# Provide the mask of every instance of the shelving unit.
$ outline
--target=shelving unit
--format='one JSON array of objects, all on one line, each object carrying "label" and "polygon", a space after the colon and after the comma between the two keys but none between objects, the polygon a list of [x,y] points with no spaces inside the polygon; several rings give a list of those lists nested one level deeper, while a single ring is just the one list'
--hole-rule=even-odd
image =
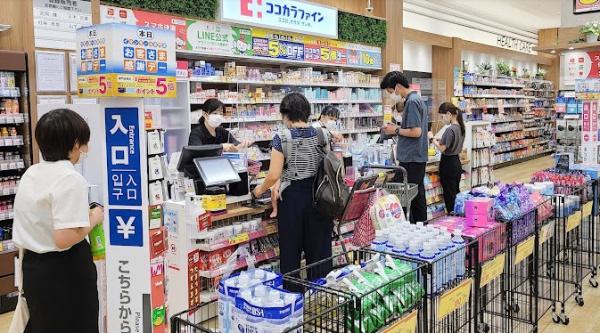
[{"label": "shelving unit", "polygon": [[471,121],[466,123],[466,127],[464,144],[464,148],[467,152],[468,163],[465,169],[469,172],[470,178],[467,183],[472,187],[488,184],[494,182],[492,163],[493,165],[494,147],[496,141],[495,136],[488,129],[492,123],[485,121]]},{"label": "shelving unit", "polygon": [[0,203],[0,261],[7,264],[0,274],[0,288],[3,292],[0,296],[0,312],[12,311],[16,304],[15,288],[13,283],[14,277],[14,268],[12,259],[17,253],[12,242],[13,204],[20,178],[24,172],[31,164],[32,159],[31,150],[31,136],[29,120],[29,102],[27,74],[27,57],[25,53],[21,53],[9,51],[0,51]]}]

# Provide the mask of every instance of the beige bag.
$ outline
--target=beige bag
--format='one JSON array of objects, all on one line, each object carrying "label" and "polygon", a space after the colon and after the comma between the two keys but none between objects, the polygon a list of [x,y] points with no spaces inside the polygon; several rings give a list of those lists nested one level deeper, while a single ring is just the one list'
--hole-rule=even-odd
[{"label": "beige bag", "polygon": [[27,324],[29,320],[29,311],[25,297],[24,298],[22,289],[23,281],[23,273],[22,266],[24,251],[21,247],[19,250],[19,257],[17,261],[18,266],[15,270],[15,281],[17,285],[19,292],[18,301],[12,320],[8,333],[22,333],[25,331]]}]

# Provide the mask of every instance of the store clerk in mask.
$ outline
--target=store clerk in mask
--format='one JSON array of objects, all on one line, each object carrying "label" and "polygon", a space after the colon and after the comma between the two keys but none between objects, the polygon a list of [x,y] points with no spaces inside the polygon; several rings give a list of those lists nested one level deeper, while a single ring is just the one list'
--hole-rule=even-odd
[{"label": "store clerk in mask", "polygon": [[330,132],[332,140],[335,142],[341,142],[344,138],[338,131],[337,123],[339,119],[340,115],[340,110],[336,107],[331,105],[327,105],[321,112],[319,119],[311,125],[316,128],[325,128]]},{"label": "store clerk in mask", "polygon": [[235,152],[242,148],[246,148],[249,144],[246,142],[240,142],[226,129],[221,126],[224,120],[223,113],[223,103],[214,97],[206,100],[202,107],[203,115],[199,121],[199,125],[192,129],[189,138],[188,145],[193,146],[220,144],[222,145],[225,152]]}]

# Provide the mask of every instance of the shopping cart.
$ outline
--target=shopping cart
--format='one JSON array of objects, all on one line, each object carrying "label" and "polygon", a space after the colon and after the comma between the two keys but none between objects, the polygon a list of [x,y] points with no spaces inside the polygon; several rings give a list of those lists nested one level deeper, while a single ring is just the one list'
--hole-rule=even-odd
[{"label": "shopping cart", "polygon": [[410,207],[412,200],[418,195],[418,185],[416,184],[408,183],[408,177],[406,169],[400,166],[372,165],[361,167],[361,174],[363,174],[369,170],[375,171],[380,170],[384,170],[388,172],[388,177],[395,176],[396,172],[400,171],[402,175],[402,182],[391,182],[386,180],[380,185],[389,193],[398,196],[401,204],[405,209],[406,219],[409,220],[410,214]]}]

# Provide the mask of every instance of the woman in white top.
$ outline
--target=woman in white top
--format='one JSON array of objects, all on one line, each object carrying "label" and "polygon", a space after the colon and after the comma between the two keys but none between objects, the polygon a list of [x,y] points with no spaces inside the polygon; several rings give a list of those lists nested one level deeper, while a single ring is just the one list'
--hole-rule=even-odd
[{"label": "woman in white top", "polygon": [[79,162],[82,155],[87,153],[90,130],[84,119],[73,111],[66,109],[56,109],[42,116],[36,125],[35,137],[44,161],[29,168],[22,177],[15,200],[13,238],[17,246],[24,249],[23,268],[23,290],[31,316],[26,331],[30,333],[49,333],[53,332],[70,333],[98,333],[98,314],[97,273],[86,236],[94,226],[102,222],[103,212],[101,208],[88,209],[88,183],[72,166]]}]

